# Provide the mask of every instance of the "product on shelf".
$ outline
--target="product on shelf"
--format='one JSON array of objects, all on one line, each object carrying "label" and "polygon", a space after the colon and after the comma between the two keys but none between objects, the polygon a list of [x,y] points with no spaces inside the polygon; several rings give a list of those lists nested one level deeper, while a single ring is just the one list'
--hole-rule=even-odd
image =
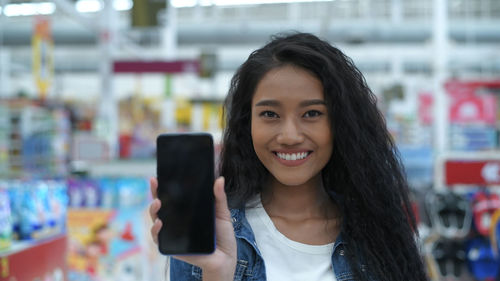
[{"label": "product on shelf", "polygon": [[[476,186],[473,190],[459,191],[431,191],[427,194],[423,205],[431,219],[431,226],[423,240],[423,253],[425,258],[430,279],[434,281],[447,280],[497,280],[500,276],[500,259],[498,241],[500,237],[500,204],[499,197],[495,190]],[[464,268],[464,261],[467,266]]]},{"label": "product on shelf", "polygon": [[92,178],[77,177],[68,179],[68,189],[70,200],[74,202],[68,214],[68,227],[69,249],[68,257],[69,275],[69,280],[114,280],[118,281],[129,280],[149,280],[146,274],[150,263],[146,260],[150,257],[147,240],[150,239],[148,231],[149,227],[147,216],[148,190],[149,186],[146,179],[129,177],[125,178],[113,177]]},{"label": "product on shelf", "polygon": [[469,269],[473,276],[478,280],[494,280],[499,275],[500,271],[500,264],[499,257],[495,256],[489,240],[483,237],[477,237],[470,240],[466,243],[467,258],[468,264]]},{"label": "product on shelf", "polygon": [[480,190],[474,194],[472,205],[474,216],[474,220],[473,218],[475,228],[480,235],[485,236],[489,236],[492,223],[492,217],[496,210],[500,209],[500,196],[495,193],[489,192],[486,190]]},{"label": "product on shelf", "polygon": [[500,208],[493,213],[492,220],[490,231],[490,239],[492,246],[493,251],[495,255],[495,256],[499,257],[500,255],[500,242],[499,244],[500,238]]},{"label": "product on shelf", "polygon": [[53,227],[59,232],[63,232],[65,231],[68,202],[67,188],[66,184],[64,180],[52,180],[48,181],[49,187],[49,204],[53,214],[54,218],[54,223]]},{"label": "product on shelf", "polygon": [[69,208],[124,208],[142,206],[148,201],[149,183],[145,178],[140,178],[128,177],[124,178],[102,177],[97,179],[72,177],[67,180],[69,203]]},{"label": "product on shelf", "polygon": [[444,192],[440,193],[428,193],[426,200],[426,207],[428,210],[432,222],[432,226],[439,235],[448,238],[465,238],[469,233],[471,228],[472,214],[469,201],[464,196],[451,192]]},{"label": "product on shelf", "polygon": [[467,262],[465,250],[463,245],[463,241],[453,239],[441,238],[434,242],[431,253],[432,255],[432,266],[439,280],[468,280],[464,277],[469,277],[467,267]]},{"label": "product on shelf", "polygon": [[95,180],[91,179],[74,178],[70,178],[68,180],[68,184],[69,206],[72,208],[79,208],[84,207],[93,208],[100,207],[100,203],[101,199],[100,190],[98,184]]},{"label": "product on shelf", "polygon": [[8,154],[9,156],[9,139],[10,139],[9,135],[10,131],[9,112],[8,108],[4,105],[0,104],[0,176],[7,176],[9,168],[8,162],[9,164]]},{"label": "product on shelf", "polygon": [[12,227],[13,229],[11,214],[10,201],[9,196],[7,190],[6,183],[0,182],[0,251],[7,249],[11,246],[12,240]]},{"label": "product on shelf", "polygon": [[93,180],[88,179],[83,181],[81,187],[83,188],[83,192],[85,199],[85,206],[91,208],[95,208],[99,206],[100,206],[100,191],[97,183]]},{"label": "product on shelf", "polygon": [[66,175],[68,171],[67,167],[69,152],[69,137],[71,133],[67,111],[61,106],[56,106],[25,99],[0,100],[0,176],[13,179],[26,177],[35,178],[46,178]]},{"label": "product on shelf", "polygon": [[118,202],[116,186],[116,181],[118,180],[111,178],[102,178],[98,179],[98,184],[100,188],[101,196],[101,207],[104,208],[109,208],[107,209],[113,208],[117,206]]},{"label": "product on shelf", "polygon": [[149,185],[146,179],[142,178],[121,178],[116,181],[116,188],[118,192],[118,208],[125,208],[143,205],[147,201],[147,197]]},{"label": "product on shelf", "polygon": [[65,230],[66,226],[66,209],[67,203],[66,184],[59,179],[41,180],[16,179],[0,181],[0,280],[56,280],[61,281],[67,279],[65,258],[67,245]]},{"label": "product on shelf", "polygon": [[31,184],[23,185],[23,193],[21,206],[20,213],[20,239],[25,240],[41,238],[43,236],[43,232],[46,214],[42,204],[44,198],[41,197],[45,194],[37,189],[37,187]]},{"label": "product on shelf", "polygon": [[58,234],[64,233],[66,220],[66,208],[67,204],[66,185],[60,180],[36,180],[29,181],[13,180],[7,182],[8,190],[10,201],[12,225],[15,239],[20,240],[37,240],[54,236]]},{"label": "product on shelf", "polygon": [[75,179],[71,178],[67,181],[68,183],[69,208],[76,208],[83,207],[84,205],[84,195],[83,190],[80,186],[81,183]]}]

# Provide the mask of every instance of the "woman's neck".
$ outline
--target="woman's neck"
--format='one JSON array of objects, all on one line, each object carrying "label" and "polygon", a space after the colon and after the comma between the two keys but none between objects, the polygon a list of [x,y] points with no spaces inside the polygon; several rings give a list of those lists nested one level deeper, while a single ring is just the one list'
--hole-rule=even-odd
[{"label": "woman's neck", "polygon": [[294,220],[302,220],[310,218],[316,218],[321,217],[327,219],[339,216],[337,210],[324,189],[322,183],[320,174],[303,184],[295,186],[285,186],[274,178],[269,183],[262,195],[262,203],[270,217],[276,216],[283,217]]}]

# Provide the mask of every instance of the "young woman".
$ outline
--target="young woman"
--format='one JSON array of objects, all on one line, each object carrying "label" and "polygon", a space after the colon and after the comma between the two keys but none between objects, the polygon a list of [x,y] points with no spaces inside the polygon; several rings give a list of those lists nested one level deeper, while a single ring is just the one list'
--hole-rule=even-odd
[{"label": "young woman", "polygon": [[[264,47],[253,52],[233,77],[225,106],[226,120],[220,166],[221,178],[215,180],[217,248],[213,255],[176,257],[170,264],[171,280],[276,280],[364,280],[421,281],[427,279],[416,242],[416,227],[408,196],[408,189],[395,146],[385,126],[384,120],[376,105],[376,98],[351,60],[335,47],[311,34],[299,33],[276,37]],[[154,221],[151,233],[155,242],[162,223],[155,217],[161,202],[157,199],[151,204],[150,213]],[[151,190],[156,195],[157,180],[151,179]]]}]

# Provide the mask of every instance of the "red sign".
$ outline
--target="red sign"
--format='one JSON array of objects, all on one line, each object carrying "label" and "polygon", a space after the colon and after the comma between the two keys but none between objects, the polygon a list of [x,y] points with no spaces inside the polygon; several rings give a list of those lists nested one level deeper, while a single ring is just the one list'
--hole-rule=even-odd
[{"label": "red sign", "polygon": [[[479,124],[488,124],[493,125],[496,123],[497,115],[497,101],[495,95],[489,92],[486,89],[500,88],[500,80],[488,81],[469,81],[467,82],[454,80],[450,80],[444,85],[450,97],[450,119],[451,123],[468,124],[474,123]],[[478,91],[481,89],[485,89],[485,91]]]},{"label": "red sign", "polygon": [[493,95],[489,94],[485,94],[483,95],[473,95],[452,99],[451,103],[450,112],[450,121],[453,123],[464,123],[495,124],[496,120],[496,116],[497,106],[496,99]]},{"label": "red sign", "polygon": [[445,88],[450,92],[455,91],[458,89],[464,89],[468,91],[473,91],[479,88],[500,88],[500,80],[486,80],[480,81],[482,80],[472,81],[471,81],[449,80],[449,81],[445,83]]},{"label": "red sign", "polygon": [[500,160],[481,161],[475,160],[476,161],[458,160],[449,160],[445,162],[445,177],[446,185],[466,184],[479,185],[496,185],[500,184]]},{"label": "red sign", "polygon": [[42,241],[36,242],[32,245],[26,248],[0,257],[1,262],[0,265],[0,280],[15,280],[19,281],[44,280],[66,280],[67,268],[66,262],[67,240],[66,236],[62,235],[57,237]]},{"label": "red sign", "polygon": [[419,103],[418,106],[418,116],[421,123],[425,125],[429,125],[432,124],[433,120],[433,108],[434,100],[432,94],[432,93],[421,92],[423,93],[419,93],[418,98]]},{"label": "red sign", "polygon": [[179,73],[192,72],[196,73],[199,72],[200,66],[199,61],[195,60],[180,60],[178,61],[115,61],[113,67],[114,73]]}]

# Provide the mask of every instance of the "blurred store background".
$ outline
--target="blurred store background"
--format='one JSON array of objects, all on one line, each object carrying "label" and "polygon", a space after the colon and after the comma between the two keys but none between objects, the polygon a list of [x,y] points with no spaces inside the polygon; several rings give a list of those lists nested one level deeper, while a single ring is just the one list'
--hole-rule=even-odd
[{"label": "blurred store background", "polygon": [[220,149],[222,105],[232,74],[253,50],[267,42],[272,34],[294,30],[314,33],[336,45],[355,61],[378,99],[405,166],[419,223],[422,253],[432,280],[500,280],[499,238],[500,223],[500,0],[325,0],[321,1],[235,0],[0,0],[0,280],[34,281],[85,280],[97,281],[164,280],[166,259],[159,255],[150,237],[147,207],[150,201],[148,178],[155,175],[155,140],[158,133],[178,131],[206,131],[213,134]]}]

